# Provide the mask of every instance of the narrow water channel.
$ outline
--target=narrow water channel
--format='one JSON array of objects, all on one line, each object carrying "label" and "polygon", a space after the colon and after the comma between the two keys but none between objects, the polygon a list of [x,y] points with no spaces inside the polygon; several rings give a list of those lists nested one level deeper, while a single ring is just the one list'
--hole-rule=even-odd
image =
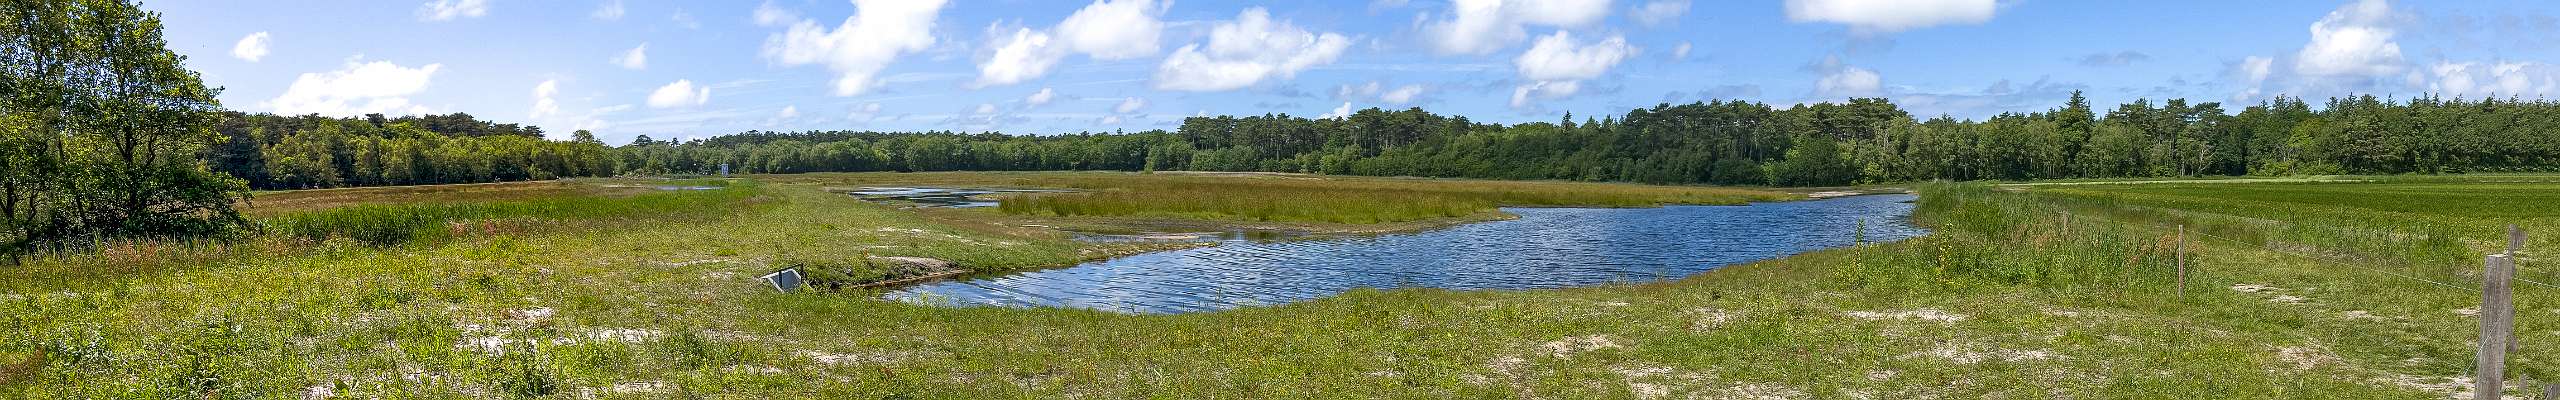
[{"label": "narrow water channel", "polygon": [[1069,307],[1140,313],[1178,313],[1286,303],[1330,296],[1355,288],[1538,289],[1675,279],[1729,265],[1758,261],[1867,241],[1897,241],[1926,233],[1909,223],[1912,195],[1867,195],[1820,200],[1728,206],[1676,206],[1653,208],[1505,208],[1520,218],[1417,233],[1318,240],[1263,242],[1229,239],[1218,246],[1144,254],[1062,268],[909,286],[885,295],[889,298],[922,303],[961,306]]}]

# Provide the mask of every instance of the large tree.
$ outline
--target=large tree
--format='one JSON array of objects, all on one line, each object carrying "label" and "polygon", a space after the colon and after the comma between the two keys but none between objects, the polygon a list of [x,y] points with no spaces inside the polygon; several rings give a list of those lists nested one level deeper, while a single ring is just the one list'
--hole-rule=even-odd
[{"label": "large tree", "polygon": [[212,130],[220,115],[214,88],[205,87],[197,73],[184,68],[185,57],[167,49],[158,15],[125,0],[0,0],[0,100],[0,161],[0,210],[7,214],[0,221],[0,251],[16,254],[33,249],[74,247],[104,239],[130,237],[200,237],[230,231],[246,224],[231,205],[247,195],[241,180],[208,170],[202,149],[222,138]]}]

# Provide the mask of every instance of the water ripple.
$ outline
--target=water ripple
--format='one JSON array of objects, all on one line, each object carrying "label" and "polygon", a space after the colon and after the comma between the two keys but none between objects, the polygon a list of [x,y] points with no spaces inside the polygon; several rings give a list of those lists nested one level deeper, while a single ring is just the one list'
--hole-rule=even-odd
[{"label": "water ripple", "polygon": [[886,294],[892,299],[963,306],[1068,307],[1142,313],[1176,313],[1293,302],[1334,295],[1353,288],[1540,289],[1673,279],[1721,267],[1851,244],[1861,236],[1867,241],[1897,241],[1926,233],[1908,222],[1913,195],[1876,195],[1740,206],[1678,206],[1654,208],[1508,208],[1519,219],[1479,223],[1420,233],[1305,241],[1263,242],[1230,239],[1218,246],[1144,254],[1069,267],[911,286]]}]

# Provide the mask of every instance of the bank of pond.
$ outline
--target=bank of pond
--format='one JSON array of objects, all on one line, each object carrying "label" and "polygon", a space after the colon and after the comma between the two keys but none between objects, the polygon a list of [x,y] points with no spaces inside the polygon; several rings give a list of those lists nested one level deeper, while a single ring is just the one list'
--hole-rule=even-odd
[{"label": "bank of pond", "polygon": [[[1278,239],[1254,235],[1140,235],[1140,240],[1215,240],[1217,245],[1141,254],[1052,269],[976,275],[891,288],[885,298],[944,306],[1063,307],[1134,313],[1178,313],[1286,303],[1326,297],[1357,288],[1544,289],[1677,279],[1720,267],[1869,242],[1898,241],[1927,233],[1910,222],[1912,194],[1888,194],[1728,206],[1674,206],[1631,208],[1503,208],[1518,218],[1409,233]],[[899,192],[935,195],[992,191],[900,188]],[[1129,240],[1126,235],[1091,235],[1092,240]],[[878,196],[892,191],[870,190],[859,195]],[[947,202],[951,206],[980,205],[966,202]]]}]

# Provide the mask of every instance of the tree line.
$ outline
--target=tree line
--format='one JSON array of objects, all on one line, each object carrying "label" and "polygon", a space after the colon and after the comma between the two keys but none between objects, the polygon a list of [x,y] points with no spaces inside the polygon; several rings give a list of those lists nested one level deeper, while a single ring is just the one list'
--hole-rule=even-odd
[{"label": "tree line", "polygon": [[1190,117],[1173,131],[1049,135],[962,134],[954,132],[756,131],[686,142],[641,140],[616,149],[619,169],[637,173],[705,173],[726,164],[741,172],[1029,170],[1181,170],[1294,172],[1323,174],[1807,186],[1945,179],[1958,180],[2273,175],[2444,173],[2487,171],[2546,171],[2560,169],[2560,101],[2419,97],[2403,101],[2364,96],[2333,98],[2316,109],[2300,98],[2278,97],[2231,112],[2218,102],[2136,100],[2102,112],[2076,92],[2063,105],[2045,111],[2002,114],[1978,121],[1941,116],[1920,121],[1882,97],[1780,107],[1750,101],[1714,101],[1631,110],[1622,115],[1507,125],[1482,123],[1412,108],[1394,111],[1370,108],[1339,118],[1317,119],[1283,115]]}]

